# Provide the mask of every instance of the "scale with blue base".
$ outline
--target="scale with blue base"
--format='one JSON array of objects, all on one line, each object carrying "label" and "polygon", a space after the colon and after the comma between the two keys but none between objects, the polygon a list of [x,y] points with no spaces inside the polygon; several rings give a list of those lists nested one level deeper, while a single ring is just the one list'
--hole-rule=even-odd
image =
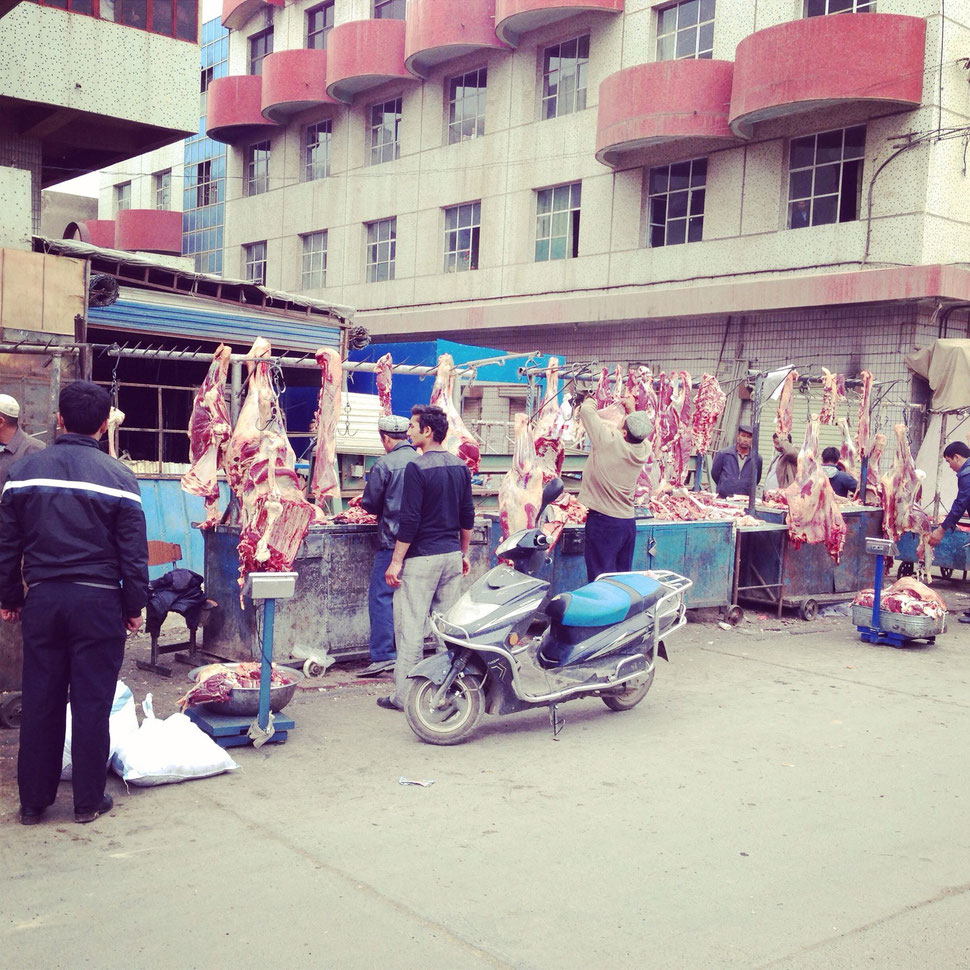
[{"label": "scale with blue base", "polygon": [[254,603],[262,602],[263,617],[260,647],[261,663],[258,713],[254,721],[250,715],[228,715],[211,713],[199,707],[191,707],[186,712],[190,719],[222,747],[232,747],[250,744],[259,747],[266,743],[284,743],[295,722],[281,713],[271,713],[270,682],[272,671],[275,607],[276,600],[290,598],[294,595],[297,572],[256,572],[247,577],[247,591]]}]

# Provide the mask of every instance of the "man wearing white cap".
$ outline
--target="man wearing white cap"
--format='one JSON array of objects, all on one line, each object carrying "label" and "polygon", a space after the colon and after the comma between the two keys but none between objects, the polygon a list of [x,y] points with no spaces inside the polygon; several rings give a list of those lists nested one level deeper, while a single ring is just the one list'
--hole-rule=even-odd
[{"label": "man wearing white cap", "polygon": [[33,452],[45,448],[43,443],[25,434],[19,427],[20,405],[16,399],[6,394],[0,394],[0,490],[8,477],[10,467],[14,462]]},{"label": "man wearing white cap", "polygon": [[372,465],[361,501],[361,506],[367,511],[379,517],[379,549],[375,557],[370,582],[368,603],[370,623],[370,664],[361,672],[361,676],[375,677],[394,669],[396,655],[393,603],[395,589],[387,584],[385,574],[392,557],[399,525],[405,468],[417,457],[417,452],[407,439],[409,419],[393,415],[383,415],[377,423],[385,454]]}]

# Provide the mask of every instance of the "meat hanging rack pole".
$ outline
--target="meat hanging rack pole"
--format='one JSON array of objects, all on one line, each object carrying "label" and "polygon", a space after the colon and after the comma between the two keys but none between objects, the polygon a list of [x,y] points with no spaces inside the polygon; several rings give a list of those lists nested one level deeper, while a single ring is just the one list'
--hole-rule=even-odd
[{"label": "meat hanging rack pole", "polygon": [[748,499],[748,514],[753,516],[755,507],[758,481],[757,468],[758,454],[758,444],[760,429],[760,416],[765,376],[765,372],[758,372],[755,376],[752,403],[752,441],[751,454],[748,460],[754,462]]}]

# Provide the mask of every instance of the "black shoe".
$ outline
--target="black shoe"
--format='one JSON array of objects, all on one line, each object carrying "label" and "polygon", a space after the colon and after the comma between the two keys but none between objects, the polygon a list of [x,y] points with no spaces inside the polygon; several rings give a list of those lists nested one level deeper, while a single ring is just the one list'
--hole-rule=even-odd
[{"label": "black shoe", "polygon": [[358,673],[358,677],[375,677],[394,669],[395,664],[395,660],[387,660],[383,661],[374,661]]},{"label": "black shoe", "polygon": [[970,614],[966,614],[958,618],[958,622],[970,624]]},{"label": "black shoe", "polygon": [[113,799],[109,794],[105,794],[100,804],[95,810],[82,812],[75,811],[75,822],[84,824],[91,822],[101,816],[110,812],[113,807]]},{"label": "black shoe", "polygon": [[22,824],[27,825],[39,824],[43,819],[46,812],[46,808],[41,808],[25,806],[20,806],[20,819]]},{"label": "black shoe", "polygon": [[401,711],[402,709],[395,705],[389,696],[378,697],[376,702],[378,706],[386,710]]}]

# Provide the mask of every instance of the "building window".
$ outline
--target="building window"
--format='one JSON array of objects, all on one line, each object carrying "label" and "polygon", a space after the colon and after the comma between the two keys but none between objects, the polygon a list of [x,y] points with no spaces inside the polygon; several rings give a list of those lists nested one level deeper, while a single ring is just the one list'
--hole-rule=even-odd
[{"label": "building window", "polygon": [[790,229],[826,224],[855,221],[859,218],[866,129],[864,125],[792,139],[790,143],[790,165],[788,203],[788,225]]},{"label": "building window", "polygon": [[213,179],[212,172],[212,163],[210,159],[196,164],[195,169],[195,207],[199,208],[215,204],[219,201],[218,182]]},{"label": "building window", "polygon": [[649,212],[649,246],[654,247],[667,246],[702,240],[707,166],[707,158],[702,158],[665,166],[651,168],[648,176]]},{"label": "building window", "polygon": [[587,82],[589,47],[589,36],[585,35],[544,49],[543,60],[542,117],[548,119],[583,110],[586,106]]},{"label": "building window", "polygon": [[535,262],[578,257],[581,192],[581,182],[537,190],[537,213]]},{"label": "building window", "polygon": [[246,194],[251,196],[263,193],[269,190],[270,141],[263,141],[248,147],[246,151],[246,173],[245,178]]},{"label": "building window", "polygon": [[449,143],[453,144],[482,136],[484,132],[485,120],[487,69],[482,68],[451,79],[449,83]]},{"label": "building window", "polygon": [[846,12],[853,13],[876,12],[876,0],[805,0],[804,13],[805,18]]},{"label": "building window", "polygon": [[126,210],[131,208],[131,181],[114,185],[114,198],[116,211]]},{"label": "building window", "polygon": [[326,286],[327,254],[327,245],[328,235],[327,230],[301,235],[302,243],[302,270],[301,285],[303,289],[321,288]]},{"label": "building window", "polygon": [[390,161],[399,157],[399,132],[401,119],[402,99],[398,98],[372,106],[370,110],[370,164],[375,165]]},{"label": "building window", "polygon": [[306,48],[322,50],[326,48],[327,35],[334,25],[334,14],[335,0],[331,0],[308,10],[306,14]]},{"label": "building window", "polygon": [[304,133],[304,180],[309,181],[329,177],[330,171],[332,128],[332,120],[325,120],[306,127]]},{"label": "building window", "polygon": [[445,219],[444,269],[445,273],[473,270],[478,269],[480,230],[480,202],[476,202],[445,208]]},{"label": "building window", "polygon": [[266,55],[273,52],[274,28],[270,28],[249,37],[249,75],[260,75],[262,70],[262,62]]},{"label": "building window", "polygon": [[404,20],[406,15],[406,0],[374,0],[373,10],[375,19],[395,19]]},{"label": "building window", "polygon": [[195,43],[198,39],[198,0],[35,0],[40,4],[115,22],[136,28]]},{"label": "building window", "polygon": [[171,208],[171,193],[172,173],[170,169],[159,172],[153,174],[153,185],[155,201],[155,208],[161,210],[167,210]]},{"label": "building window", "polygon": [[243,250],[245,265],[245,280],[262,285],[266,285],[266,242],[262,241],[244,245]]},{"label": "building window", "polygon": [[366,281],[371,282],[393,280],[395,276],[396,238],[396,217],[367,224]]},{"label": "building window", "polygon": [[681,0],[683,1],[658,10],[657,61],[679,59],[712,59],[714,30],[715,0]]}]

